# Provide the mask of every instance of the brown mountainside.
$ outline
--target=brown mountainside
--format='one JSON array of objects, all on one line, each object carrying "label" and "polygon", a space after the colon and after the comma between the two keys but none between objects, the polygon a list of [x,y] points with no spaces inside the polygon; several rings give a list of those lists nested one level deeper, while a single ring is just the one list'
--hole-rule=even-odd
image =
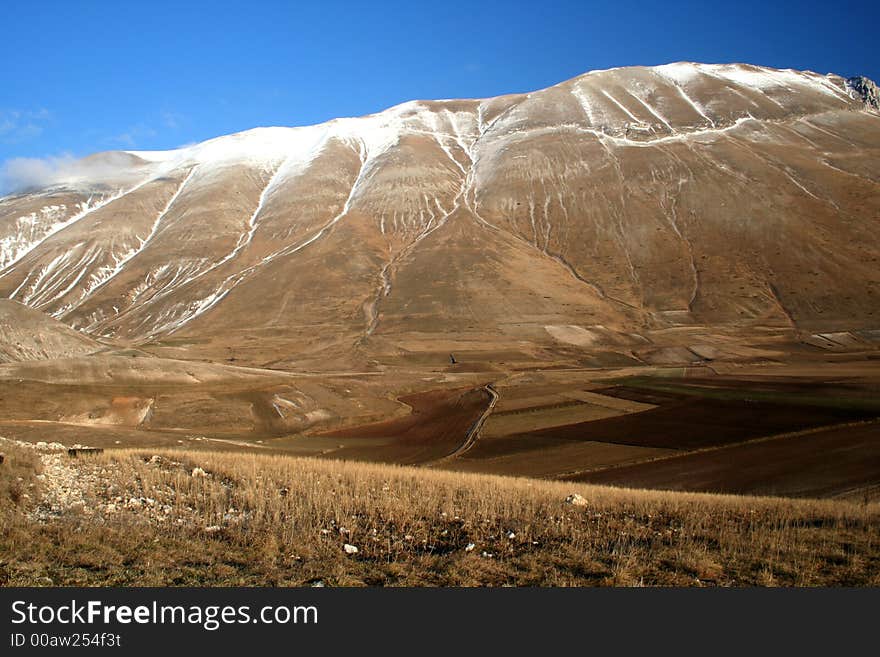
[{"label": "brown mountainside", "polygon": [[213,358],[235,348],[246,362],[337,367],[340,362],[443,356],[455,351],[508,360],[552,351],[604,353],[610,361],[639,358],[684,359],[719,350],[729,343],[746,343],[770,334],[797,336],[846,332],[858,341],[879,326],[880,276],[880,116],[860,91],[838,76],[752,66],[680,64],[595,71],[541,91],[488,99],[409,102],[377,114],[301,128],[260,128],[173,151],[97,154],[84,169],[37,190],[0,199],[0,295],[42,311],[85,333],[131,341],[189,342]]}]

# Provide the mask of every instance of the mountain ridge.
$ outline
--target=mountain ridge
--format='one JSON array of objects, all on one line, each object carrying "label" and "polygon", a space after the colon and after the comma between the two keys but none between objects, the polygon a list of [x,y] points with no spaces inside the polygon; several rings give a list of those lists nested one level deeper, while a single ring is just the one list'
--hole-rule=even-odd
[{"label": "mountain ridge", "polygon": [[[730,76],[730,71],[738,70],[767,75],[781,74],[792,75],[817,84],[824,84],[838,92],[860,100],[870,107],[876,109],[869,89],[876,89],[876,83],[864,76],[854,76],[847,78],[834,73],[821,74],[810,70],[779,69],[742,63],[706,64],[683,61],[651,66],[630,66],[591,70],[558,83],[530,92],[514,92],[491,97],[428,99],[415,99],[401,102],[375,112],[357,116],[337,117],[317,123],[293,126],[268,125],[255,127],[215,137],[176,148],[163,150],[119,150],[97,151],[81,160],[100,160],[104,158],[129,156],[150,161],[161,161],[168,156],[208,145],[265,132],[300,131],[327,127],[334,125],[360,121],[392,115],[423,105],[449,105],[498,101],[506,99],[526,99],[533,95],[550,91],[595,76],[621,71],[633,71],[656,72],[692,69],[706,74],[737,79]],[[7,197],[17,195],[10,193]]]}]

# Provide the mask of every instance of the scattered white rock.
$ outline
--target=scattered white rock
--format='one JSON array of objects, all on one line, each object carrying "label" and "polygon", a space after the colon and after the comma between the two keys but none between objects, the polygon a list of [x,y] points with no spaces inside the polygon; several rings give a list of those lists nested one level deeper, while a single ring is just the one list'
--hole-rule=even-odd
[{"label": "scattered white rock", "polygon": [[356,546],[346,543],[343,548],[346,554],[352,555],[356,554],[360,551],[359,550]]},{"label": "scattered white rock", "polygon": [[218,525],[213,525],[205,527],[205,532],[208,533],[216,533],[220,531],[221,531],[221,527]]},{"label": "scattered white rock", "polygon": [[566,504],[583,507],[588,506],[588,502],[586,498],[576,493],[567,496],[565,500]]},{"label": "scattered white rock", "polygon": [[511,540],[515,539],[516,537],[516,533],[512,531],[508,533],[507,538]]},{"label": "scattered white rock", "polygon": [[475,545],[474,543],[468,543],[465,549],[466,552],[470,552],[474,550],[476,546]]}]

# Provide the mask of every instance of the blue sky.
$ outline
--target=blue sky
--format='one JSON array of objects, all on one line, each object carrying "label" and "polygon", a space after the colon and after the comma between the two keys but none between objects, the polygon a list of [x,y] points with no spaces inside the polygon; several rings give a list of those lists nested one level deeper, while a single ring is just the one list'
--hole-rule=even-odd
[{"label": "blue sky", "polygon": [[362,115],[415,98],[481,97],[542,88],[592,69],[683,60],[751,63],[880,78],[880,51],[876,46],[880,2],[627,2],[515,2],[417,2],[252,2],[68,1],[2,0],[3,33],[0,48],[0,162],[19,157],[79,156],[100,150],[168,148],[262,125],[304,125],[340,116]]}]

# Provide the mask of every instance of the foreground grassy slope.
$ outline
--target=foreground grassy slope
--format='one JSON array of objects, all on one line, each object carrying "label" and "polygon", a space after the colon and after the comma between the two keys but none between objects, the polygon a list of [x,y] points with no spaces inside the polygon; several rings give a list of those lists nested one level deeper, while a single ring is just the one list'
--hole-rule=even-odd
[{"label": "foreground grassy slope", "polygon": [[[12,585],[598,585],[880,585],[880,504],[650,492],[379,465],[231,453],[121,450],[72,459],[63,452],[39,452],[8,441],[0,444],[7,456],[0,473],[0,584]],[[582,494],[587,505],[566,504],[567,495]],[[357,553],[346,554],[345,544],[357,547]]]}]

